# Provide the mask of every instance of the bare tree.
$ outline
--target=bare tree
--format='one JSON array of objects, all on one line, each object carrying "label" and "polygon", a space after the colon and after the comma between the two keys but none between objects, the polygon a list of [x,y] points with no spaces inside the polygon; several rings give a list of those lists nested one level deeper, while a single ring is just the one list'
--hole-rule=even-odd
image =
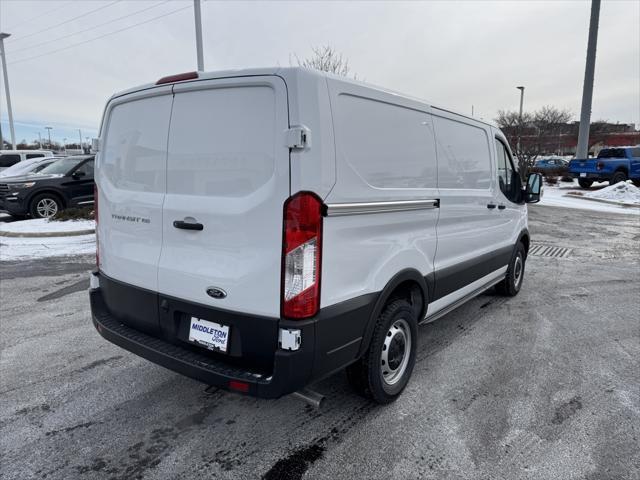
[{"label": "bare tree", "polygon": [[[299,66],[314,69],[339,75],[346,77],[350,75],[350,68],[347,60],[342,54],[337,52],[330,44],[318,47],[312,47],[312,55],[301,60],[295,53],[294,55]],[[355,73],[352,78],[356,78]]]},{"label": "bare tree", "polygon": [[558,143],[559,136],[567,126],[572,117],[572,112],[550,106],[545,106],[532,113],[523,113],[522,119],[516,111],[499,111],[495,121],[506,136],[518,161],[520,173],[524,179],[538,156],[542,153],[554,150]]}]

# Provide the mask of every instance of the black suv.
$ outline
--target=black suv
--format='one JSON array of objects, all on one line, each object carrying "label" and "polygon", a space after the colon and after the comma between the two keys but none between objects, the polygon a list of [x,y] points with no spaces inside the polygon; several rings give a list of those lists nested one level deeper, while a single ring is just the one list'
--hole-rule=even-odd
[{"label": "black suv", "polygon": [[33,175],[18,177],[5,177],[0,185],[0,210],[5,210],[10,214],[17,217],[30,215],[34,218],[48,218],[67,207],[80,207],[93,204],[94,188],[94,155],[78,155],[63,158],[42,169],[37,175]]}]

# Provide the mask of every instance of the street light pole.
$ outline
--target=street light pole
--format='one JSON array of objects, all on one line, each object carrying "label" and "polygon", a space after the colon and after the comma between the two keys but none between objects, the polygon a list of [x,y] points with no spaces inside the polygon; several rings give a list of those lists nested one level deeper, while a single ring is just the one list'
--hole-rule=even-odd
[{"label": "street light pole", "polygon": [[38,131],[37,134],[38,132],[39,142],[39,149],[42,149],[42,145],[41,132]]},{"label": "street light pole", "polygon": [[82,138],[81,129],[78,129],[79,134],[79,138],[80,144],[79,142],[79,147],[81,151],[81,154],[84,153],[84,149],[82,143]]},{"label": "street light pole", "polygon": [[49,141],[48,146],[50,150],[52,148],[51,139],[51,133],[50,133],[53,127],[48,126],[44,128],[48,130],[48,135]]},{"label": "street light pole", "polygon": [[523,115],[523,102],[525,86],[517,86],[516,88],[520,90],[520,96],[519,117],[518,128],[517,147],[518,155],[520,154],[521,138],[522,121]]},{"label": "street light pole", "polygon": [[204,71],[203,49],[202,40],[202,34],[201,11],[201,4],[200,0],[194,0],[194,6],[195,28],[196,41],[197,63],[197,71]]},{"label": "street light pole", "polygon": [[590,124],[593,90],[595,64],[600,5],[600,0],[592,0],[587,52],[581,109],[578,141],[575,158],[586,158],[588,155],[588,148]]},{"label": "street light pole", "polygon": [[4,45],[4,39],[11,35],[7,33],[0,33],[0,55],[2,62],[3,73],[6,97],[7,97],[7,106],[12,148],[14,151],[16,148],[15,134],[14,127],[12,109],[10,97],[10,93],[8,80],[7,65],[5,52]]}]

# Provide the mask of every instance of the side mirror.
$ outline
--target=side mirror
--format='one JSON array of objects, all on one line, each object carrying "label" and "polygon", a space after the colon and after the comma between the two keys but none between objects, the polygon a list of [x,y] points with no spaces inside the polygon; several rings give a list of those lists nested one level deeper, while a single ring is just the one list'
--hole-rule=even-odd
[{"label": "side mirror", "polygon": [[76,180],[85,176],[86,174],[85,172],[81,171],[76,171],[72,174],[72,178],[76,179]]},{"label": "side mirror", "polygon": [[538,173],[530,173],[527,178],[527,184],[525,194],[525,203],[535,203],[539,202],[542,196],[542,175]]}]

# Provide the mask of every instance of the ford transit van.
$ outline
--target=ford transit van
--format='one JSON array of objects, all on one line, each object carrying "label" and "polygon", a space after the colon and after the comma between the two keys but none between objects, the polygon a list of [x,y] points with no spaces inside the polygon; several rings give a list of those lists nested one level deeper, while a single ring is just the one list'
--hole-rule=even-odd
[{"label": "ford transit van", "polygon": [[275,399],[346,368],[353,388],[379,403],[394,401],[410,380],[418,348],[417,325],[434,320],[491,287],[506,295],[516,295],[522,286],[530,241],[526,203],[539,201],[541,180],[536,173],[523,183],[504,135],[494,126],[412,98],[344,78],[299,68],[279,68],[176,75],[114,95],[107,103],[97,143],[96,172],[97,269],[91,278],[90,298],[93,323],[103,338],[155,363],[204,383],[255,396]]}]

